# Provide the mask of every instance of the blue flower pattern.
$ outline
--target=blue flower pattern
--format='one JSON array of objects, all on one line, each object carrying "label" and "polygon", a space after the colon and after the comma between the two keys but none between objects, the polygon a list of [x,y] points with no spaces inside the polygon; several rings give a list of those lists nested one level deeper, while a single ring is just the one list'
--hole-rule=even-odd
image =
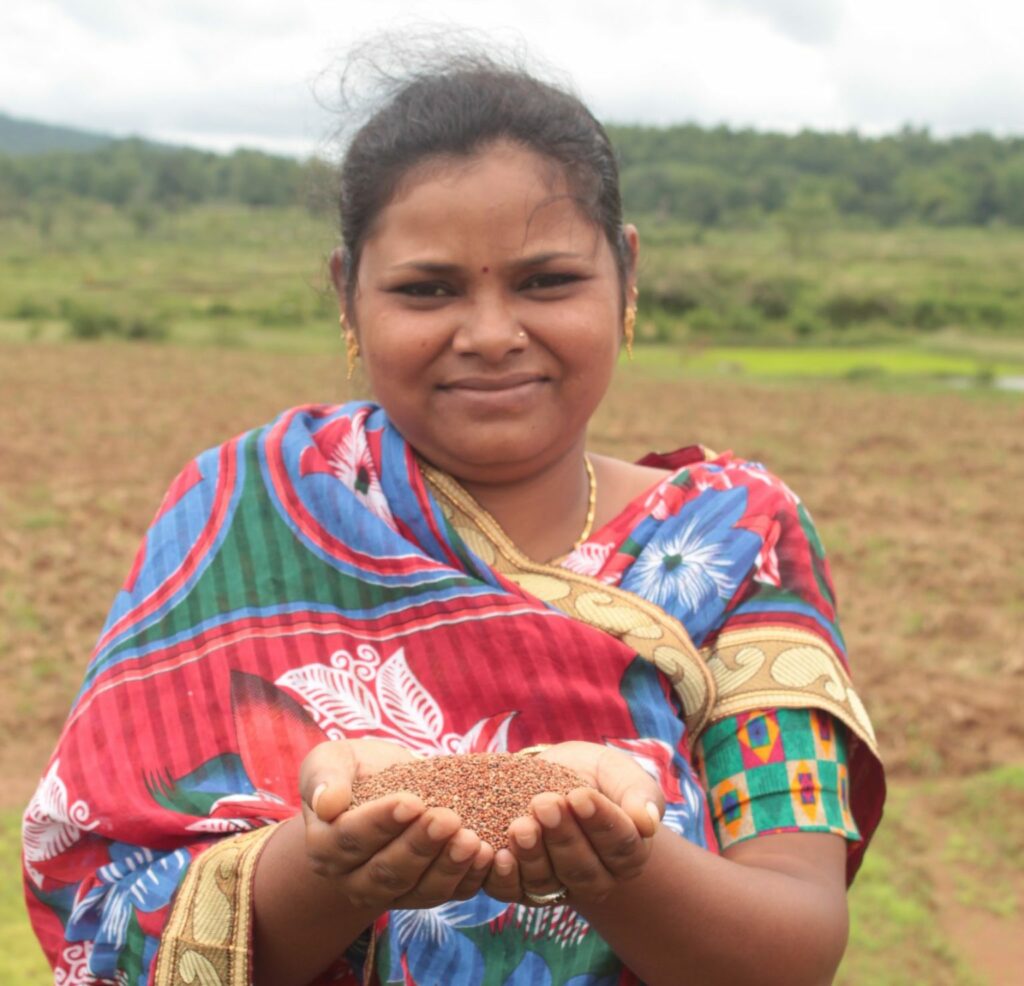
[{"label": "blue flower pattern", "polygon": [[748,496],[744,487],[722,490],[708,489],[682,508],[670,525],[660,525],[624,577],[620,587],[654,603],[684,624],[698,647],[708,633],[720,624],[726,606],[755,564],[763,540],[754,532],[735,526],[745,512]]},{"label": "blue flower pattern", "polygon": [[133,911],[152,912],[168,905],[189,863],[189,854],[183,848],[167,854],[156,853],[146,848],[115,842],[110,846],[111,862],[98,870],[99,884],[93,887],[75,904],[66,927],[67,941],[94,941],[89,961],[89,971],[95,976],[112,979],[117,977],[117,961],[126,942]]},{"label": "blue flower pattern", "polygon": [[388,941],[391,976],[389,982],[404,983],[400,959],[404,953],[414,980],[418,983],[477,982],[483,977],[484,958],[476,944],[465,935],[459,933],[459,929],[477,927],[489,922],[504,912],[509,905],[480,892],[467,901],[452,901],[434,908],[418,910],[394,910],[390,912]]}]

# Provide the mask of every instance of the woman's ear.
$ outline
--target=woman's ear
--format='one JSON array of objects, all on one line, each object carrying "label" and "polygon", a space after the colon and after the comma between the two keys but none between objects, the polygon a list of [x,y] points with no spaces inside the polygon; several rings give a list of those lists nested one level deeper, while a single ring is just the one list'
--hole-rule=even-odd
[{"label": "woman's ear", "polygon": [[343,247],[336,247],[332,252],[329,259],[329,268],[332,282],[339,300],[340,307],[344,310],[345,304],[345,294],[346,286],[345,281],[346,265],[346,254]]},{"label": "woman's ear", "polygon": [[623,233],[629,252],[629,263],[627,273],[627,287],[629,296],[632,297],[632,291],[636,284],[639,252],[639,236],[636,226],[632,224],[626,224],[623,228]]}]

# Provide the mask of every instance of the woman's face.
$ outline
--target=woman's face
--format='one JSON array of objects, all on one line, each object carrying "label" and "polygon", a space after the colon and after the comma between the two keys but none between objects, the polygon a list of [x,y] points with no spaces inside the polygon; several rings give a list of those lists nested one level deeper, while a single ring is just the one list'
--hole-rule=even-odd
[{"label": "woman's face", "polygon": [[[501,483],[523,478],[582,448],[587,423],[608,387],[620,345],[622,287],[608,240],[577,206],[559,169],[544,158],[512,144],[500,143],[470,158],[429,162],[408,175],[381,214],[362,251],[353,303],[346,316],[358,335],[366,374],[376,397],[400,432],[426,459],[464,481]],[[635,258],[636,233],[627,231]]]}]

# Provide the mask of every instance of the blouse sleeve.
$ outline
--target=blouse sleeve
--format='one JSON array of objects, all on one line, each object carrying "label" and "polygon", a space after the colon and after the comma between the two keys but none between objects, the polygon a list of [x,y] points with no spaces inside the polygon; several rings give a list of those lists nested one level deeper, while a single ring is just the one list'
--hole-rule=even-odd
[{"label": "blouse sleeve", "polygon": [[717,840],[721,849],[759,835],[795,831],[830,832],[855,843],[861,839],[850,809],[846,728],[832,716],[818,709],[768,709],[742,713],[717,721],[702,734],[695,753],[708,798]]},{"label": "blouse sleeve", "polygon": [[764,832],[804,830],[837,832],[848,840],[848,875],[851,880],[880,817],[885,792],[884,777],[872,725],[852,680],[828,562],[812,517],[798,496],[761,465],[725,456],[706,466],[699,479],[711,489],[739,497],[744,507],[732,530],[743,533],[753,558],[698,644],[716,679],[717,695],[711,721],[697,740],[711,806],[722,847]]}]

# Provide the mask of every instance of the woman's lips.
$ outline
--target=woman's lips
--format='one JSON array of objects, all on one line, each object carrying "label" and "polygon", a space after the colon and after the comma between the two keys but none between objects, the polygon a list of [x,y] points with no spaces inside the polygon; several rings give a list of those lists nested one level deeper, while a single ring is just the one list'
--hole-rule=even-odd
[{"label": "woman's lips", "polygon": [[534,404],[540,390],[549,379],[541,374],[523,373],[498,377],[475,376],[459,378],[444,384],[439,387],[442,394],[457,401],[469,411],[490,412],[508,414],[529,410]]},{"label": "woman's lips", "polygon": [[497,377],[475,376],[460,378],[440,386],[442,390],[464,390],[478,392],[499,392],[517,389],[528,385],[544,382],[545,378],[542,374],[524,373]]}]

